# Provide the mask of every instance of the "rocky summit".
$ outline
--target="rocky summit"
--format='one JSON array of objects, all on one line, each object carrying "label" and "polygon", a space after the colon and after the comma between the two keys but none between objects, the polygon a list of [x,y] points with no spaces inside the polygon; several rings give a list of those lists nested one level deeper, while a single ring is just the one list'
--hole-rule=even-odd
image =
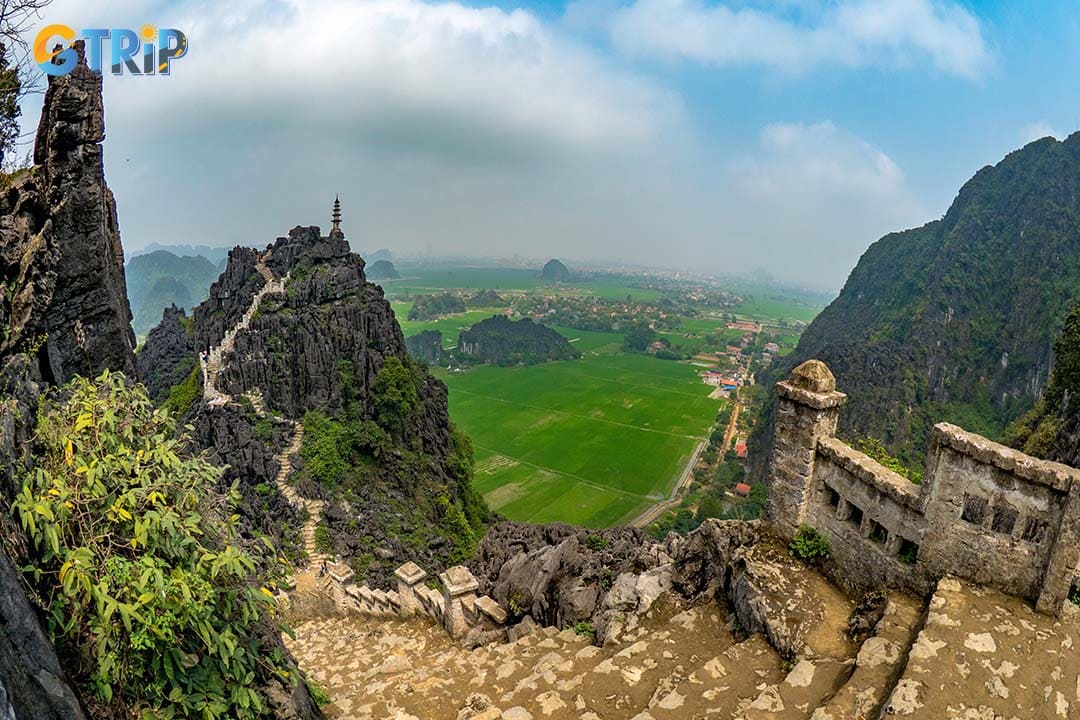
[{"label": "rocky summit", "polygon": [[50,79],[34,149],[34,166],[18,174],[0,196],[0,277],[4,282],[0,300],[0,321],[6,330],[0,342],[0,355],[31,351],[45,381],[62,383],[79,373],[89,377],[108,367],[134,375],[134,337],[128,305],[115,200],[104,179],[102,143],[105,129],[100,75],[87,68],[80,44],[76,43],[80,63],[70,74]]}]

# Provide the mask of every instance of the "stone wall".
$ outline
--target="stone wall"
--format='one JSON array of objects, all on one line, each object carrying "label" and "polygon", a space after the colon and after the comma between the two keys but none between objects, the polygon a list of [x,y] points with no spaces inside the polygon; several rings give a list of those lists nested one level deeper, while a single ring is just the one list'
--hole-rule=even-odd
[{"label": "stone wall", "polygon": [[1034,601],[1041,612],[1058,613],[1074,583],[1080,552],[1080,470],[1030,457],[944,422],[934,427],[924,482],[918,486],[834,437],[838,414],[846,396],[836,391],[833,376],[823,363],[811,360],[795,369],[790,378],[777,384],[778,402],[769,480],[768,517],[777,530],[790,539],[802,524],[815,528],[829,540],[831,553],[827,569],[835,581],[853,592],[893,586],[924,594],[944,575],[954,575]]}]

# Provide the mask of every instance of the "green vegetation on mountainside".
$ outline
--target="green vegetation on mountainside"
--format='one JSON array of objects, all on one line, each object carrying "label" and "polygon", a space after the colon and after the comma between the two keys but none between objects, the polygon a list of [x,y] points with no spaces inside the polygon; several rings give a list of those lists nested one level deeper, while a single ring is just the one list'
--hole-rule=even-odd
[{"label": "green vegetation on mountainside", "polygon": [[1064,330],[1055,343],[1054,371],[1046,391],[1035,407],[1008,428],[1007,439],[1013,445],[1032,455],[1068,463],[1075,466],[1080,465],[1080,302],[1067,317]]},{"label": "green vegetation on mountainside", "polygon": [[[828,363],[849,400],[840,415],[840,434],[881,438],[885,448],[904,463],[917,465],[924,456],[931,428],[936,422],[951,421],[998,439],[1008,422],[1028,409],[1047,383],[1051,365],[1051,348],[1068,310],[1080,295],[1080,137],[1077,133],[1062,143],[1047,137],[1009,155],[996,166],[983,168],[963,187],[944,218],[915,229],[886,236],[866,250],[837,299],[816,318],[803,334],[797,349],[761,381],[769,385],[805,359],[818,358]],[[759,458],[767,447],[768,417],[753,443]]]},{"label": "green vegetation on mountainside", "polygon": [[464,301],[455,295],[448,293],[433,295],[419,295],[415,297],[408,313],[408,320],[413,321],[433,320],[443,316],[466,312],[466,307]]},{"label": "green vegetation on mountainside", "polygon": [[375,420],[362,418],[359,405],[350,402],[336,417],[312,410],[303,417],[304,439],[300,454],[302,462],[296,481],[315,485],[323,496],[368,511],[364,518],[330,516],[328,524],[320,528],[322,549],[346,555],[359,574],[367,571],[377,549],[370,533],[364,531],[361,523],[375,524],[414,552],[426,550],[437,535],[448,539],[452,545],[448,554],[450,562],[460,562],[469,557],[483,534],[488,513],[482,497],[472,486],[473,450],[469,437],[451,427],[451,449],[445,463],[446,477],[432,470],[432,458],[424,454],[417,439],[407,440],[405,431],[413,417],[423,409],[419,397],[423,374],[411,360],[390,357],[376,376],[374,387]]},{"label": "green vegetation on mountainside", "polygon": [[459,335],[457,354],[459,359],[476,360],[503,366],[523,364],[533,365],[547,361],[577,359],[580,355],[562,335],[552,329],[526,318],[514,322],[501,315],[495,315],[478,323]]}]

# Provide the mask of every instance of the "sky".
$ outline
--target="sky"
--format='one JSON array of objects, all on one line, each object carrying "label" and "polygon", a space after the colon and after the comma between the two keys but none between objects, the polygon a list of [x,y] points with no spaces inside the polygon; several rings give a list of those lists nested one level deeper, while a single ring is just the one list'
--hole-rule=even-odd
[{"label": "sky", "polygon": [[[175,27],[187,34],[191,48],[167,77],[105,76],[106,177],[117,198],[122,239],[129,252],[152,243],[264,246],[296,225],[327,225],[334,195],[341,195],[344,232],[356,251],[388,248],[397,255],[556,256],[579,262],[618,262],[731,274],[765,270],[777,278],[817,289],[837,291],[866,247],[884,234],[942,217],[960,187],[975,171],[1039,136],[1064,137],[1080,126],[1080,95],[1076,91],[1080,33],[1075,1],[959,2],[951,0],[476,0],[464,3],[417,0],[55,0],[40,21],[75,27]],[[24,129],[33,130],[39,112],[39,96],[24,106]]]}]

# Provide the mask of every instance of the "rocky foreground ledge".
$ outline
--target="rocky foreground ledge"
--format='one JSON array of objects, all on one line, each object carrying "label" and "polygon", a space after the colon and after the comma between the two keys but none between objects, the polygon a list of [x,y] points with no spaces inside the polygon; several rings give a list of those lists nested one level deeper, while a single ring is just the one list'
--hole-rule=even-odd
[{"label": "rocky foreground ledge", "polygon": [[943,579],[928,602],[902,593],[872,594],[853,602],[814,569],[793,558],[762,522],[709,521],[685,538],[673,535],[659,543],[630,528],[595,533],[563,525],[533,526],[505,522],[492,528],[470,565],[477,592],[495,599],[508,612],[504,626],[455,640],[426,614],[396,613],[379,617],[328,604],[296,620],[297,637],[286,642],[303,668],[330,693],[329,717],[350,718],[496,719],[569,718],[640,720],[726,718],[752,720],[850,720],[888,716],[920,718],[1070,718],[1080,709],[1080,659],[1071,648],[1080,637],[1077,615],[1071,608],[1059,619],[1042,615],[1020,600],[951,578]]}]

